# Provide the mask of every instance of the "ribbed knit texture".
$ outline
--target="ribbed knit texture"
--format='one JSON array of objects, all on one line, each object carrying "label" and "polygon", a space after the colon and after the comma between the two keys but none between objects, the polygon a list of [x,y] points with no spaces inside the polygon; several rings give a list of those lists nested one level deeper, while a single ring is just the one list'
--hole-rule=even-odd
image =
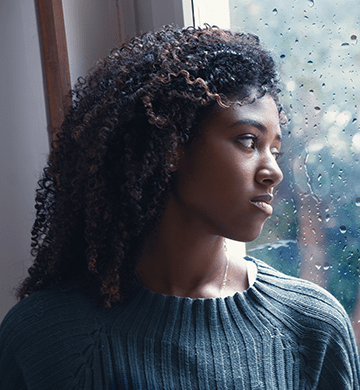
[{"label": "ribbed knit texture", "polygon": [[169,390],[186,389],[269,389],[273,390],[312,389],[334,390],[359,389],[359,363],[349,319],[340,304],[326,291],[308,282],[286,276],[255,259],[258,267],[257,278],[253,286],[246,291],[227,298],[195,299],[165,296],[151,292],[134,283],[134,298],[129,305],[118,305],[110,309],[95,308],[92,303],[78,288],[65,284],[36,293],[16,305],[8,314],[0,328],[0,390],[113,389],[165,389]]}]

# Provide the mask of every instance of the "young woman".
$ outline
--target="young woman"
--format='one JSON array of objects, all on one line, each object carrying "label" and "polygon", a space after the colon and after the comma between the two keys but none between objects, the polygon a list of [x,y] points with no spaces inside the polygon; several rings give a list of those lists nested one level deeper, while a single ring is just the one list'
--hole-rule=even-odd
[{"label": "young woman", "polygon": [[278,83],[274,62],[255,36],[231,33],[215,28],[177,30],[169,26],[157,32],[146,34],[115,50],[84,79],[80,80],[73,93],[73,104],[63,124],[39,185],[36,201],[37,217],[32,231],[34,263],[18,292],[21,301],[13,308],[2,323],[0,334],[0,385],[1,389],[268,389],[359,389],[359,364],[350,322],[344,310],[330,294],[313,284],[281,274],[260,261],[248,257],[236,259],[228,257],[224,245],[224,237],[245,242],[258,237],[265,221],[272,213],[273,190],[283,178],[276,159],[280,152],[283,116],[278,99]]}]

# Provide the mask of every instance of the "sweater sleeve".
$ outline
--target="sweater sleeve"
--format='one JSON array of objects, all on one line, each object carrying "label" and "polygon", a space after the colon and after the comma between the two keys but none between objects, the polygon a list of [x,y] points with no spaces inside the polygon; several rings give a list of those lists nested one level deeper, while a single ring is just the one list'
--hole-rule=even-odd
[{"label": "sweater sleeve", "polygon": [[13,307],[3,321],[0,327],[0,389],[13,390],[42,390],[85,389],[89,390],[102,389],[111,389],[112,371],[107,333],[103,325],[97,322],[96,311],[90,300],[73,290],[62,290],[57,288],[33,294]]},{"label": "sweater sleeve", "polygon": [[16,356],[16,348],[14,348],[14,338],[16,337],[13,333],[13,327],[17,328],[16,321],[10,314],[3,321],[0,327],[0,389],[15,390],[26,390],[27,388],[21,368]]},{"label": "sweater sleeve", "polygon": [[348,315],[338,301],[327,292],[318,289],[313,291],[314,299],[309,301],[313,305],[307,305],[302,323],[303,327],[300,333],[300,348],[299,352],[303,359],[303,363],[304,373],[307,383],[313,383],[311,389],[322,390],[360,390],[360,381],[359,358],[356,346],[354,334]]},{"label": "sweater sleeve", "polygon": [[256,284],[259,291],[257,299],[274,316],[271,318],[280,320],[278,326],[285,324],[284,332],[292,338],[293,346],[293,353],[297,354],[300,367],[300,388],[315,390],[360,390],[360,378],[359,359],[352,327],[348,315],[340,303],[328,292],[322,288],[308,281],[288,276],[277,271],[262,262],[258,261],[260,269],[261,283]]},{"label": "sweater sleeve", "polygon": [[344,328],[339,330],[330,340],[326,350],[317,388],[319,390],[328,390],[332,389],[337,390],[360,390],[360,374],[359,357],[353,332],[349,318],[344,314]]}]

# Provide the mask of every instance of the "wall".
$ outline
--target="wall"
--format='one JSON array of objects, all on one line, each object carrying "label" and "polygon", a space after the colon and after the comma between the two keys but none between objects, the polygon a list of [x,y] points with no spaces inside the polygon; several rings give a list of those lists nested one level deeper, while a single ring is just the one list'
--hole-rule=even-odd
[{"label": "wall", "polygon": [[97,61],[107,55],[111,49],[123,42],[127,42],[133,37],[171,23],[181,27],[192,24],[191,0],[63,0],[64,14],[72,84],[76,81],[79,76],[84,76]]},{"label": "wall", "polygon": [[1,185],[0,198],[0,246],[1,250],[0,265],[0,320],[15,302],[11,292],[25,274],[30,261],[30,232],[34,216],[34,197],[36,183],[42,168],[45,163],[48,150],[47,128],[40,51],[34,1],[25,0],[2,0],[0,16],[0,50],[1,54],[0,65],[0,130],[1,134],[0,151],[0,181]]}]

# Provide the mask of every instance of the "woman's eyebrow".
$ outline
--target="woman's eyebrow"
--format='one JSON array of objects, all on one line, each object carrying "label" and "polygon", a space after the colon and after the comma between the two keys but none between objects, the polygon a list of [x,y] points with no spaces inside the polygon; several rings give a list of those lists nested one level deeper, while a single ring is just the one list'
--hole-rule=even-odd
[{"label": "woman's eyebrow", "polygon": [[[267,130],[266,125],[265,127],[262,123],[252,119],[248,118],[243,118],[245,119],[240,119],[234,123],[231,127],[234,127],[238,125],[246,125],[255,127],[264,134]],[[276,139],[280,141],[282,140],[282,138],[281,133],[278,133]]]}]

